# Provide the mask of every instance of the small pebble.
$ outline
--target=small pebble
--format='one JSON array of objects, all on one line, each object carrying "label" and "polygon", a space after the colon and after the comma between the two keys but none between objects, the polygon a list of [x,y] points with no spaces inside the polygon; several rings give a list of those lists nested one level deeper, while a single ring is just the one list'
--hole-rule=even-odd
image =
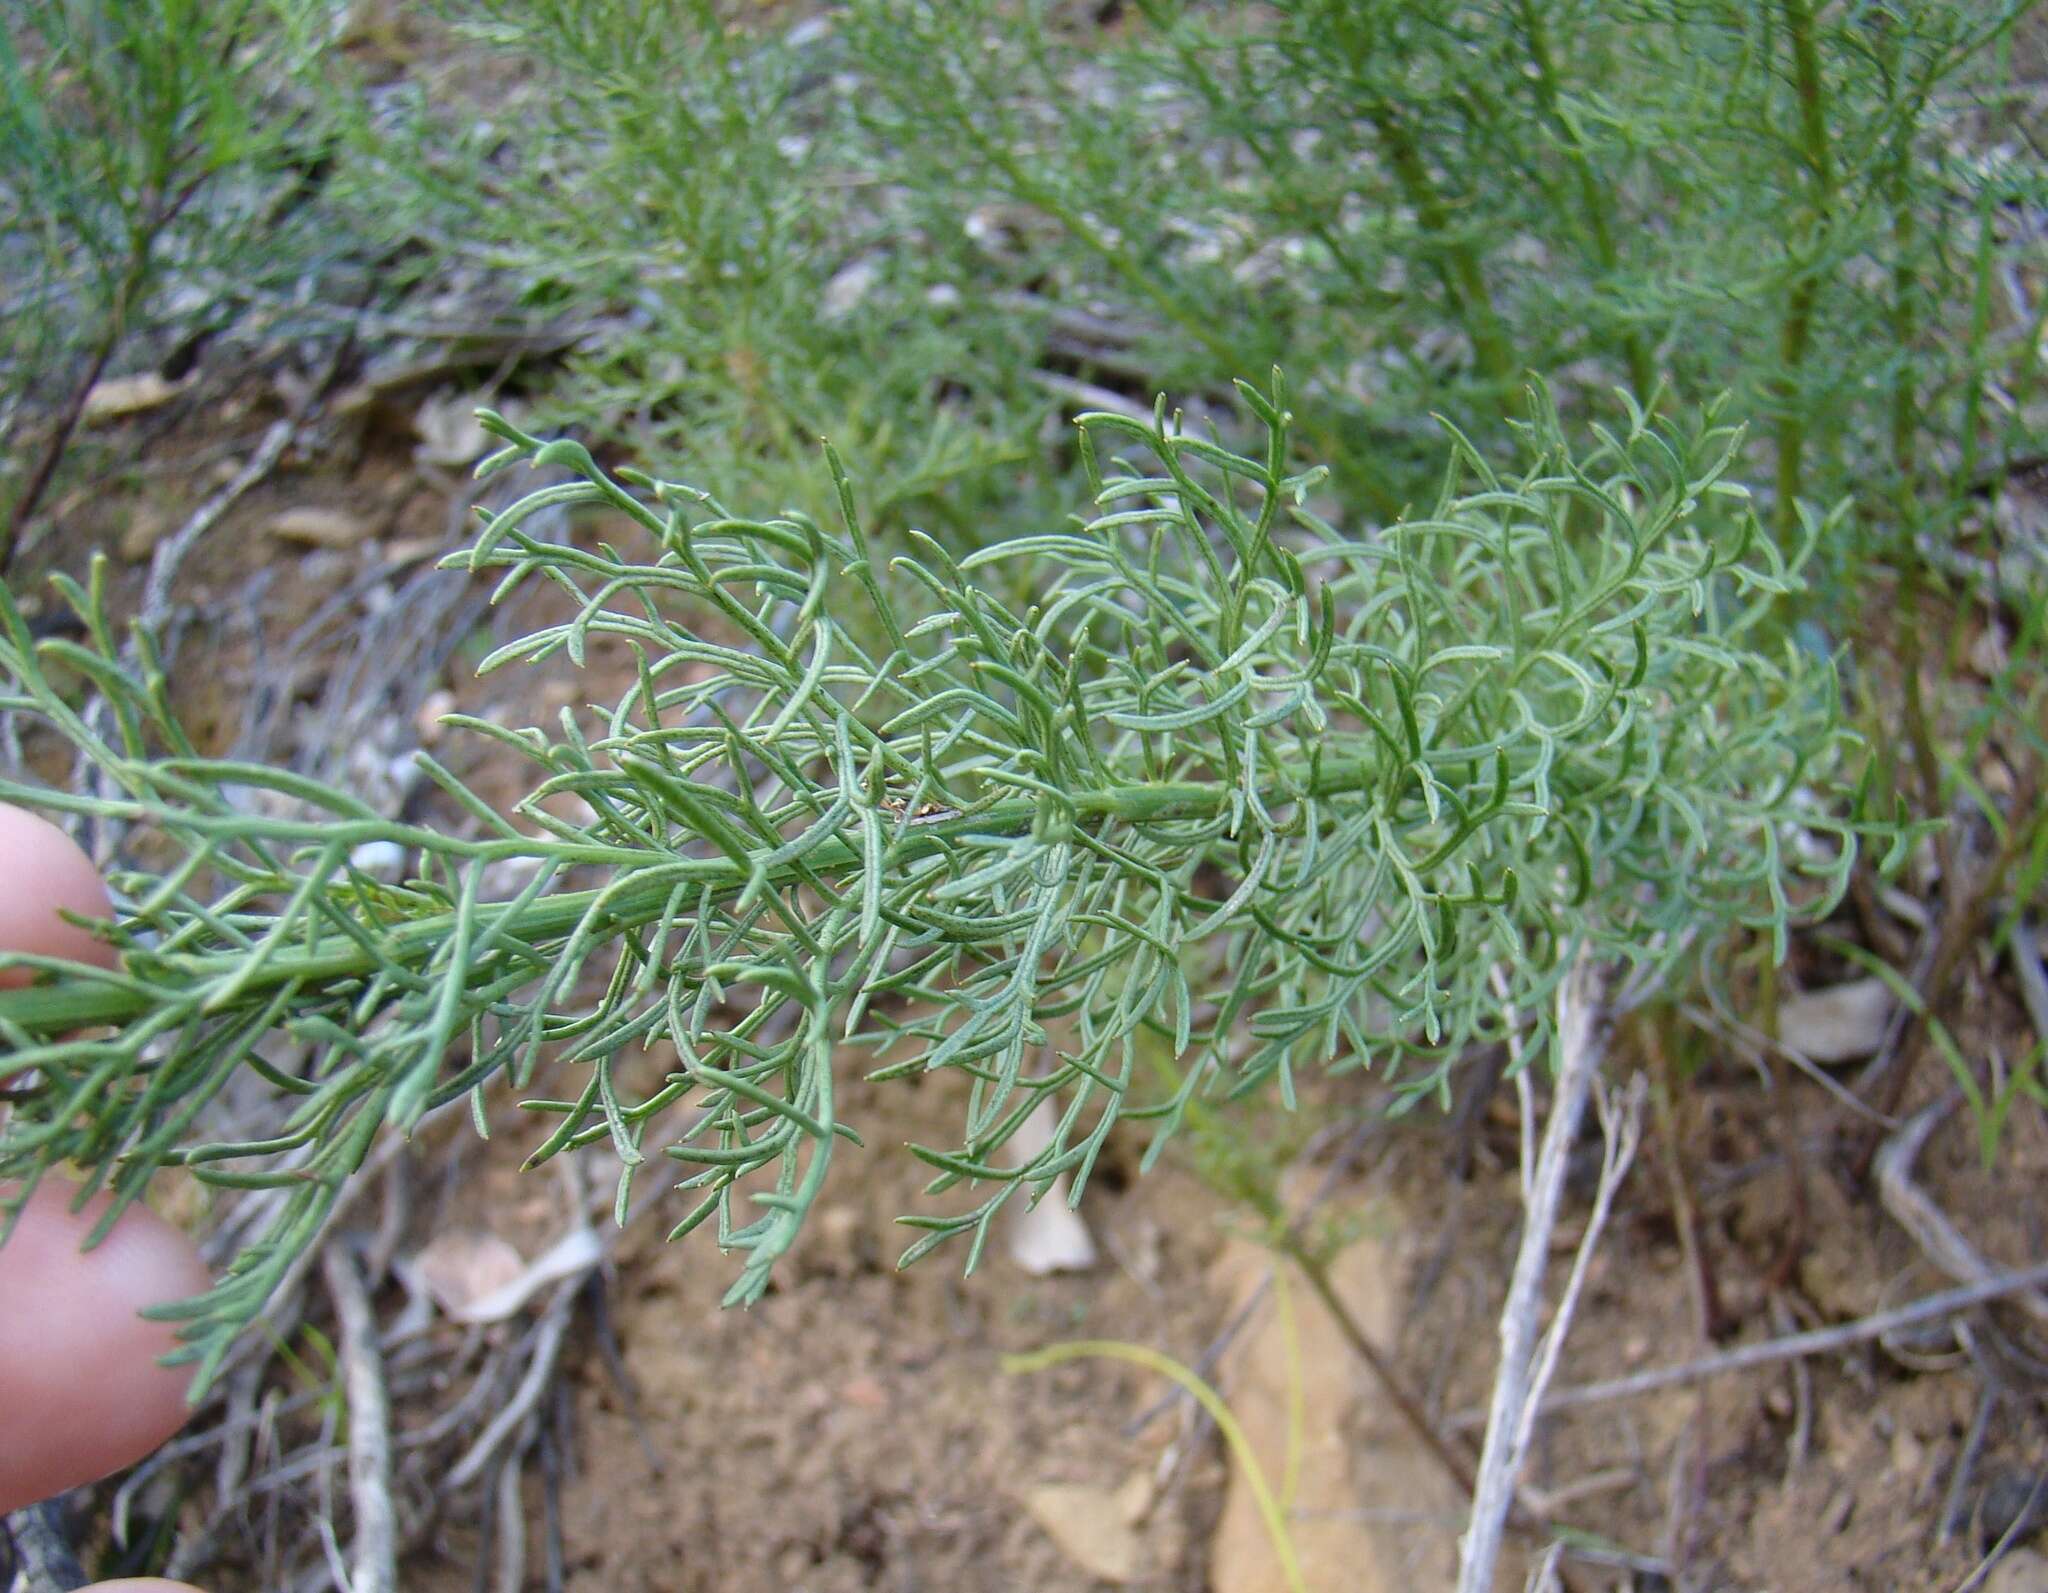
[{"label": "small pebble", "polygon": [[2034,1551],[2022,1549],[2003,1557],[1982,1585],[1982,1593],[2048,1593],[2048,1558]]},{"label": "small pebble", "polygon": [[353,866],[365,874],[389,880],[396,880],[404,870],[408,855],[406,848],[398,843],[386,840],[374,840],[357,845],[352,851],[349,859]]}]

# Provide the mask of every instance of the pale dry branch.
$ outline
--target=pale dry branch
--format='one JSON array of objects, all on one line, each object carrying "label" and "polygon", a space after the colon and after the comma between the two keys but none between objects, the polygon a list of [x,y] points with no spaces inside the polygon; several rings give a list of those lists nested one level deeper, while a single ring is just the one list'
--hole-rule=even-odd
[{"label": "pale dry branch", "polygon": [[[1775,1055],[1788,1062],[1846,1110],[1883,1128],[1896,1127],[1896,1120],[1876,1110],[1801,1051],[1737,1019],[1689,1003],[1680,1007],[1680,1014],[1696,1026],[1739,1049],[1754,1064],[1767,1084],[1771,1077],[1763,1067],[1765,1054]],[[1889,1034],[1899,1021],[1896,1010],[1886,1026]]]},{"label": "pale dry branch", "polygon": [[[1913,1326],[1954,1315],[2026,1291],[2048,1287],[2048,1262],[1991,1276],[1973,1284],[1928,1296],[1916,1302],[1828,1328],[1761,1341],[1675,1365],[1651,1369],[1625,1377],[1563,1389],[1546,1396],[1538,1413],[1545,1415],[1648,1393],[1801,1358],[1831,1353]],[[1451,1418],[1448,1425],[1455,1430],[1470,1430],[1485,1418],[1474,1410]]]},{"label": "pale dry branch", "polygon": [[508,1401],[446,1476],[446,1488],[460,1491],[481,1477],[502,1448],[513,1438],[548,1388],[585,1279],[580,1276],[559,1283],[536,1327],[526,1373]]},{"label": "pale dry branch", "polygon": [[191,549],[249,490],[268,477],[324,401],[356,346],[352,335],[342,337],[304,399],[268,428],[250,457],[222,487],[203,502],[179,528],[155,547],[146,577],[139,618],[144,627],[157,627],[170,615],[175,579]]},{"label": "pale dry branch", "polygon": [[526,1529],[521,1487],[525,1456],[532,1443],[530,1426],[518,1449],[499,1464],[493,1490],[497,1553],[493,1586],[497,1593],[520,1593],[524,1583]]},{"label": "pale dry branch", "polygon": [[1538,1407],[1554,1376],[1597,1246],[1611,1213],[1613,1201],[1627,1175],[1639,1145],[1647,1082],[1637,1073],[1624,1093],[1596,1084],[1594,1095],[1603,1133],[1603,1163],[1593,1205],[1561,1297],[1541,1341],[1515,1437],[1515,1454],[1525,1457],[1533,1440]]},{"label": "pale dry branch", "polygon": [[[1872,1166],[1884,1210],[1904,1229],[1931,1264],[1959,1283],[1970,1284],[1990,1278],[1996,1270],[1912,1178],[1913,1166],[1929,1138],[1957,1105],[1957,1097],[1949,1095],[1921,1109],[1882,1144]],[[2015,1302],[2037,1322],[2048,1325],[2048,1299],[2030,1290],[2020,1292]]]},{"label": "pale dry branch", "polygon": [[[1792,1431],[1787,1444],[1787,1462],[1783,1486],[1789,1491],[1796,1475],[1808,1457],[1813,1427],[1814,1404],[1811,1373],[1804,1359],[1791,1362],[1794,1394],[1794,1418]],[[1770,1305],[1773,1328],[1781,1335],[1797,1332],[1796,1317],[1781,1291],[1772,1295]]]},{"label": "pale dry branch", "polygon": [[323,1255],[323,1276],[335,1306],[339,1329],[339,1353],[348,1411],[349,1482],[354,1528],[351,1593],[390,1593],[397,1585],[397,1517],[392,1495],[391,1406],[379,1347],[376,1321],[358,1263],[348,1246],[331,1243]]},{"label": "pale dry branch", "polygon": [[2035,1522],[2034,1510],[2048,1484],[2048,1474],[2036,1478],[2026,1502],[2015,1515],[2013,1521],[1990,1547],[1968,1577],[1956,1587],[1955,1593],[1973,1593],[1986,1582],[1998,1563]]},{"label": "pale dry branch", "polygon": [[1531,1380],[1549,1246],[1562,1199],[1568,1164],[1586,1102],[1593,1092],[1605,1049],[1604,970],[1582,958],[1558,988],[1555,1039],[1557,1076],[1508,1295],[1500,1317],[1501,1359],[1495,1381],[1469,1529],[1461,1541],[1459,1593],[1489,1593],[1526,1448],[1534,1389]]},{"label": "pale dry branch", "polygon": [[1531,1572],[1525,1585],[1526,1593],[1562,1593],[1563,1586],[1560,1567],[1566,1547],[1561,1541],[1552,1543],[1544,1552]]},{"label": "pale dry branch", "polygon": [[1991,1422],[2001,1398],[2000,1390],[1994,1385],[1987,1385],[1982,1390],[1969,1428],[1954,1466],[1938,1523],[1936,1542],[1947,1543],[1966,1520],[1965,1502]]}]

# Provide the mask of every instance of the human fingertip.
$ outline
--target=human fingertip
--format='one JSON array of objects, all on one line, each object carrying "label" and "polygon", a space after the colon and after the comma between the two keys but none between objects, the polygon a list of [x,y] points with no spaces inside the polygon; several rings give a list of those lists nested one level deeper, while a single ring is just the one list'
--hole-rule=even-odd
[{"label": "human fingertip", "polygon": [[[118,961],[114,948],[63,916],[67,912],[87,919],[111,919],[115,912],[98,870],[78,845],[58,826],[25,809],[0,802],[0,872],[8,887],[0,896],[0,949],[61,958],[112,968]],[[31,982],[28,968],[0,970],[0,988],[18,988]]]},{"label": "human fingertip", "polygon": [[190,1584],[157,1578],[132,1578],[91,1584],[80,1593],[203,1593]]},{"label": "human fingertip", "polygon": [[0,1252],[0,1359],[0,1417],[6,1432],[0,1447],[0,1513],[91,1481],[140,1460],[181,1427],[190,1413],[184,1396],[190,1372],[157,1364],[178,1344],[171,1325],[142,1319],[141,1310],[204,1293],[212,1280],[190,1239],[144,1207],[131,1207],[97,1248],[81,1253],[80,1247],[108,1206],[103,1194],[75,1213],[68,1207],[73,1190],[51,1179],[32,1194],[8,1244]]}]

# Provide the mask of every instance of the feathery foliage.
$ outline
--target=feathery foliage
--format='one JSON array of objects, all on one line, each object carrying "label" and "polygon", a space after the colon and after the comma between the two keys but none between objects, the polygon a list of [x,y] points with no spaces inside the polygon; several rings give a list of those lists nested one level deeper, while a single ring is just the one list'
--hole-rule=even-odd
[{"label": "feathery foliage", "polygon": [[[835,1082],[861,1047],[884,1076],[945,1069],[966,1079],[958,1143],[913,1149],[948,1186],[988,1191],[969,1211],[913,1214],[909,1260],[954,1237],[975,1257],[999,1208],[1070,1174],[1077,1194],[1114,1125],[1137,1119],[1163,1143],[1196,1091],[1288,1090],[1302,1067],[1376,1067],[1412,1102],[1441,1089],[1460,1052],[1530,1015],[1582,947],[1652,982],[1728,925],[1768,927],[1833,902],[1856,853],[1830,667],[1771,638],[1770,607],[1799,580],[1728,473],[1740,437],[1713,414],[1683,433],[1636,410],[1575,454],[1540,388],[1528,395],[1519,466],[1499,474],[1458,435],[1430,510],[1373,531],[1340,531],[1314,509],[1322,472],[1290,470],[1290,413],[1277,374],[1271,391],[1240,387],[1265,445],[1233,453],[1166,414],[1081,418],[1091,517],[954,558],[929,538],[885,564],[865,534],[835,455],[838,523],[740,517],[695,488],[599,470],[585,449],[487,420],[506,445],[484,468],[525,460],[573,473],[487,522],[454,569],[568,591],[577,612],[499,652],[486,669],[624,638],[639,666],[621,700],[542,731],[466,721],[536,766],[533,796],[502,816],[421,755],[473,836],[391,822],[341,791],[201,754],[177,727],[147,634],[124,669],[96,591],[64,586],[91,639],[33,641],[11,598],[0,613],[0,706],[45,720],[99,768],[102,793],[64,793],[0,779],[0,798],[137,824],[170,855],[160,874],[124,876],[119,973],[5,957],[57,977],[0,999],[1,1079],[17,1092],[0,1140],[0,1175],[34,1178],[68,1160],[131,1200],[160,1166],[288,1192],[275,1224],[208,1297],[181,1307],[190,1355],[212,1366],[296,1256],[379,1133],[500,1082],[525,1092],[552,1054],[571,1094],[527,1104],[554,1122],[533,1160],[607,1141],[622,1165],[619,1200],[651,1160],[696,1197],[677,1234],[715,1217],[719,1242],[746,1254],[729,1298],[756,1298],[856,1128],[840,1119]],[[205,1142],[206,1104],[248,1069],[291,1100],[283,1128],[263,1142]],[[656,550],[650,560],[528,536],[528,518],[558,504],[604,510]],[[1187,1061],[1178,1094],[1142,1099],[1133,1059],[1148,1036]],[[1020,1167],[1000,1155],[1035,1104],[1058,1103],[1053,1142]],[[651,1094],[622,1087],[623,1055],[669,1043],[677,1065]],[[406,848],[406,880],[379,880],[356,861],[373,841]],[[77,710],[79,679],[105,694],[106,734]],[[1001,599],[1021,565],[1036,583],[1028,603]],[[544,804],[571,792],[589,807],[580,824]],[[518,889],[493,893],[502,863],[525,869]]]},{"label": "feathery foliage", "polygon": [[[2025,102],[2011,43],[2027,6],[1923,0],[1816,7],[1803,0],[1655,0],[1619,8],[1586,0],[1281,0],[1257,7],[1137,0],[1112,25],[1067,0],[861,0],[792,22],[696,0],[654,29],[624,0],[443,0],[444,13],[522,75],[477,108],[418,96],[408,119],[364,140],[374,218],[439,208],[442,229],[499,264],[539,302],[611,306],[550,411],[717,474],[713,488],[819,508],[807,439],[830,434],[869,463],[879,520],[908,498],[924,525],[987,535],[987,504],[1015,507],[1019,458],[1029,458],[1067,383],[1200,397],[1225,373],[1285,365],[1304,401],[1301,440],[1361,510],[1387,518],[1429,493],[1439,412],[1491,451],[1528,369],[1546,373],[1568,414],[1609,390],[1728,393],[1756,425],[1745,466],[1771,482],[1764,515],[1784,546],[1801,537],[1799,502],[1857,504],[1830,537],[1827,611],[1903,496],[1945,537],[1969,514],[1970,496],[2034,446],[2022,434],[1994,444],[1996,391],[2023,411],[2038,391],[2039,306],[2007,306],[1995,283],[2033,247],[2043,168],[2002,127]],[[488,175],[472,181],[477,136],[492,141]],[[514,112],[545,135],[503,131]]]}]

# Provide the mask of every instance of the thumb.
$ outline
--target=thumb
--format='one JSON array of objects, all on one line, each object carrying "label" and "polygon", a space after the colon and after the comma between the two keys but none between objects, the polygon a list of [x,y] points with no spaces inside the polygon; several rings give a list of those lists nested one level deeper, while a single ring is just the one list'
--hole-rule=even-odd
[{"label": "thumb", "polygon": [[131,1207],[101,1246],[86,1254],[79,1247],[108,1203],[101,1195],[79,1212],[69,1210],[71,1190],[55,1179],[44,1181],[26,1203],[11,1240],[0,1250],[0,1515],[139,1461],[180,1427],[189,1414],[183,1398],[188,1372],[156,1364],[177,1343],[170,1325],[141,1320],[139,1310],[203,1293],[211,1281],[189,1239],[144,1208]]},{"label": "thumb", "polygon": [[79,1593],[201,1593],[190,1584],[155,1578],[136,1578],[111,1581],[91,1584]]}]

